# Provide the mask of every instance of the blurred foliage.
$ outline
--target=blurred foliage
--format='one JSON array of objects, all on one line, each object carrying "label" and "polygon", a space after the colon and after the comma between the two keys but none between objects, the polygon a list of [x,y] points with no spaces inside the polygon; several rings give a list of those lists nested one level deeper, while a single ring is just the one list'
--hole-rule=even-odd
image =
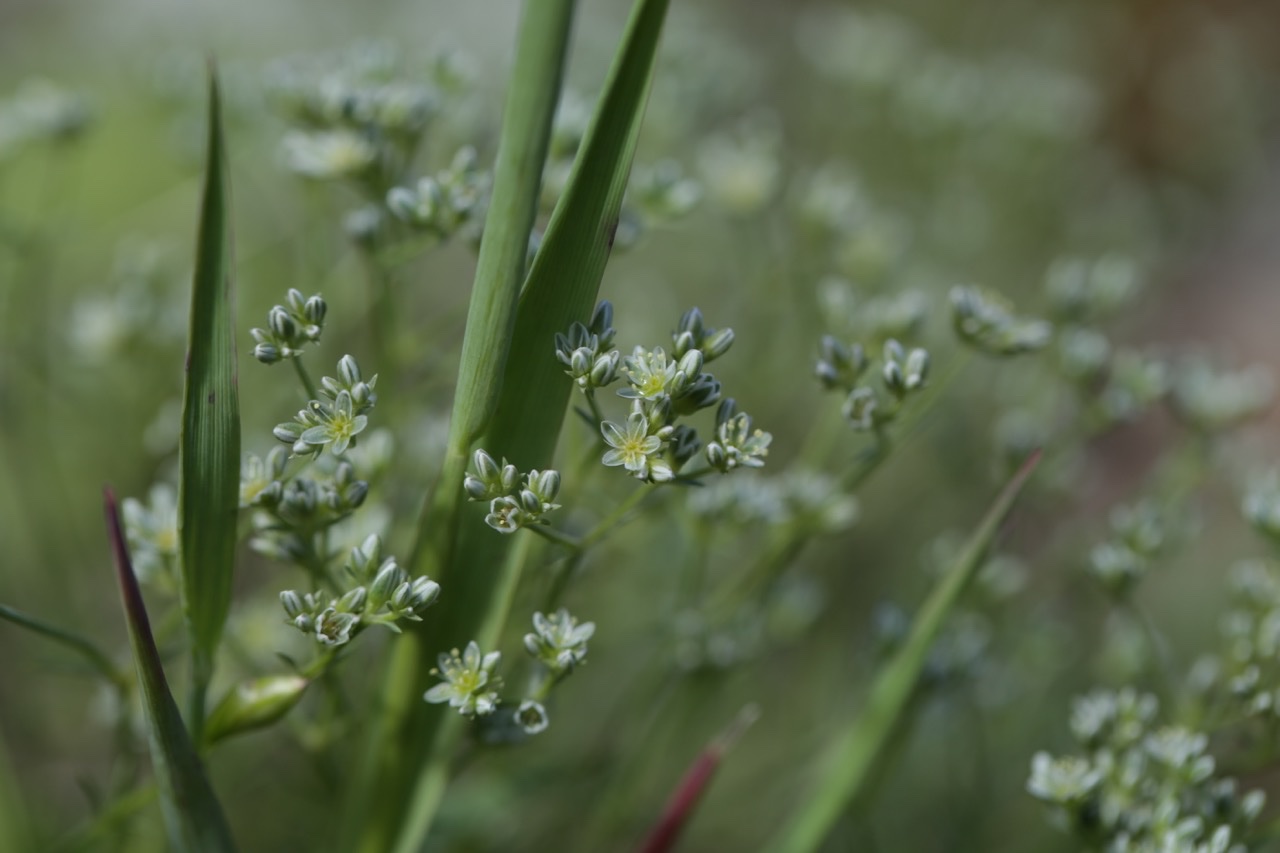
[{"label": "blurred foliage", "polygon": [[[773,436],[768,467],[665,502],[666,514],[638,519],[588,555],[566,597],[572,613],[595,624],[590,663],[561,688],[547,731],[520,748],[473,754],[447,796],[437,827],[442,849],[621,849],[641,839],[688,764],[747,702],[759,702],[763,716],[727,759],[686,837],[686,850],[752,850],[790,810],[812,757],[861,706],[872,669],[905,637],[907,619],[989,496],[1032,447],[1046,458],[1000,549],[935,647],[912,726],[872,801],[845,818],[829,849],[1078,850],[1025,791],[1033,754],[1068,752],[1071,697],[1132,684],[1172,715],[1190,671],[1194,722],[1236,726],[1208,747],[1246,789],[1275,795],[1274,651],[1255,636],[1274,614],[1274,571],[1241,568],[1232,594],[1225,569],[1275,541],[1274,487],[1252,487],[1243,519],[1236,510],[1247,478],[1279,451],[1262,433],[1225,432],[1265,412],[1272,386],[1245,357],[1277,358],[1274,341],[1224,334],[1215,318],[1265,310],[1267,291],[1225,286],[1218,266],[1248,205],[1262,202],[1277,150],[1280,13],[1263,4],[1201,0],[719,3],[673,4],[617,246],[602,288],[627,339],[662,340],[692,304],[737,341],[716,372]],[[139,0],[93,10],[54,1],[0,6],[0,597],[128,657],[96,501],[103,481],[151,503],[128,505],[155,533],[134,549],[153,614],[173,610],[171,518],[177,447],[186,306],[199,183],[204,50],[214,48],[223,69],[238,271],[244,449],[265,458],[272,428],[298,409],[283,367],[254,364],[249,332],[290,287],[327,301],[322,363],[368,352],[391,431],[362,436],[358,452],[378,503],[335,527],[333,541],[358,545],[375,532],[405,552],[422,492],[441,459],[474,254],[476,200],[491,164],[516,3],[380,3],[178,4],[160,9]],[[6,676],[0,683],[0,815],[20,796],[40,846],[76,827],[120,826],[104,805],[145,777],[131,734],[140,711],[60,648],[5,623]],[[280,725],[220,745],[209,770],[244,849],[324,847],[386,640],[363,645]],[[280,611],[276,593],[303,581],[244,548],[214,696],[308,648]],[[873,383],[883,412],[896,388],[882,372],[927,349],[929,384],[886,427],[893,451],[847,494],[838,482],[873,456],[882,438],[856,382]],[[626,3],[582,3],[569,86],[588,102],[598,92]],[[565,98],[544,189],[551,202],[582,131],[583,109]],[[620,475],[558,499],[580,526],[627,494]],[[538,610],[559,568],[540,551],[512,612]],[[856,341],[874,366],[827,397],[814,362],[849,371]],[[760,579],[759,607],[729,607],[709,594],[741,575]],[[131,850],[160,849],[145,820],[126,835],[80,836]],[[182,671],[177,621],[154,620],[165,665]],[[596,441],[571,418],[560,452],[567,470]],[[516,657],[529,624],[515,618],[502,647]],[[815,536],[779,551],[779,530]],[[410,127],[422,143],[371,130]]]}]

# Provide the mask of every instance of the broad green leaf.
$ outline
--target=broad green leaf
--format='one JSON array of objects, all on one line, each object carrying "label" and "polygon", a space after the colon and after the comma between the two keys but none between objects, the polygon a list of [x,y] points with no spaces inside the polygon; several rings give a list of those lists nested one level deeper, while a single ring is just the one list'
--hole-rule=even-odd
[{"label": "broad green leaf", "polygon": [[[462,483],[471,444],[484,429],[497,407],[527,260],[530,235],[536,216],[541,183],[575,7],[574,0],[538,0],[527,4],[520,25],[495,168],[493,194],[485,225],[465,333],[448,445],[433,497],[424,503],[424,514],[409,562],[417,571],[439,577],[446,567],[455,539]],[[341,848],[383,852],[391,845],[402,819],[410,786],[432,738],[419,724],[426,671],[433,661],[438,638],[421,630],[405,634],[399,641],[384,684],[383,709],[369,735],[370,746],[347,800]]]},{"label": "broad green leaf", "polygon": [[118,686],[124,686],[128,681],[107,655],[88,639],[76,633],[56,626],[16,609],[0,604],[0,619],[13,623],[56,642],[74,651],[80,655],[107,680]]},{"label": "broad green leaf", "polygon": [[140,589],[132,567],[114,495],[108,489],[104,495],[106,521],[136,667],[143,708],[147,722],[151,754],[171,849],[185,853],[189,851],[230,851],[235,849],[226,821],[169,689],[151,629]]},{"label": "broad green leaf", "polygon": [[190,724],[198,742],[203,724],[205,695],[230,604],[239,495],[240,429],[236,362],[229,204],[219,91],[215,72],[209,69],[208,148],[192,292],[180,445],[179,522],[183,607],[192,647],[193,679]]},{"label": "broad green leaf", "polygon": [[[427,547],[414,564],[436,573],[451,602],[418,632],[400,643],[387,708],[409,702],[399,723],[384,735],[381,755],[391,764],[378,775],[386,786],[383,800],[402,797],[406,783],[414,789],[406,812],[376,816],[372,824],[405,823],[395,849],[409,852],[422,844],[443,792],[449,758],[462,727],[456,718],[420,701],[430,683],[429,668],[436,652],[476,639],[487,649],[495,644],[520,574],[523,550],[483,525],[482,513],[457,512],[468,453],[477,442],[523,467],[547,467],[553,456],[571,389],[554,356],[554,336],[575,320],[586,320],[593,309],[609,254],[646,104],[668,0],[640,0],[634,4],[628,26],[565,191],[555,209],[520,295],[514,326],[501,330],[507,355],[498,375],[502,380],[485,391],[486,406],[495,405],[491,419],[475,420],[454,410],[455,423],[468,426],[454,435],[427,524]],[[364,850],[380,849],[376,832],[366,835]],[[521,80],[519,51],[514,80]],[[544,4],[530,3],[527,17]],[[460,387],[459,401],[470,399]]]},{"label": "broad green leaf", "polygon": [[917,615],[903,647],[879,670],[860,716],[822,751],[821,771],[798,810],[766,849],[772,853],[805,853],[818,849],[844,811],[868,792],[868,783],[886,752],[910,717],[909,705],[917,687],[930,650],[951,611],[983,563],[984,558],[1000,526],[1040,459],[1039,452],[1032,455],[1006,484],[959,555],[936,584]]}]

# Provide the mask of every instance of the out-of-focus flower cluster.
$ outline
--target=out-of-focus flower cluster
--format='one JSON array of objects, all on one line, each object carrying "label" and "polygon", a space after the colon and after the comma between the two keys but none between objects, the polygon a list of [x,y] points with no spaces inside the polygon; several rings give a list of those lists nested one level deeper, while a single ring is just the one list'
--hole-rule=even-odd
[{"label": "out-of-focus flower cluster", "polygon": [[1093,848],[1130,853],[1176,850],[1190,853],[1244,851],[1247,832],[1261,810],[1265,800],[1262,791],[1241,792],[1233,779],[1218,777],[1206,734],[1177,725],[1157,725],[1158,701],[1129,688],[1116,692],[1101,689],[1074,701],[1070,727],[1082,753],[1056,757],[1044,752],[1034,755],[1027,791],[1050,806],[1059,826]]}]

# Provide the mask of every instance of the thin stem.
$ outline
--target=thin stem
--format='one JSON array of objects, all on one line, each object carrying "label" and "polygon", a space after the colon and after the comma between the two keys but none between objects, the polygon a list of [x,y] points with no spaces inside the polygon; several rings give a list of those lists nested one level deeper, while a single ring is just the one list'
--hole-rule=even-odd
[{"label": "thin stem", "polygon": [[302,384],[309,400],[318,400],[319,396],[317,390],[299,356],[291,359],[298,377]]},{"label": "thin stem", "polygon": [[533,525],[524,529],[526,529],[552,542],[563,546],[575,552],[580,552],[583,546],[582,541],[566,533],[544,525]]},{"label": "thin stem", "polygon": [[634,491],[611,512],[580,540],[580,547],[584,549],[594,544],[600,540],[622,521],[628,513],[635,509],[646,499],[654,493],[658,484],[648,484]]}]

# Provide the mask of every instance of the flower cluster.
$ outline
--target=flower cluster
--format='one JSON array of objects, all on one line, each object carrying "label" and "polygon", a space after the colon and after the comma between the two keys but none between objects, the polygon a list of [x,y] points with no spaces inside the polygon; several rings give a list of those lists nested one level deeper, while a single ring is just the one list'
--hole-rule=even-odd
[{"label": "flower cluster", "polygon": [[477,449],[473,455],[475,473],[466,474],[463,487],[470,501],[490,501],[490,510],[485,520],[490,527],[502,533],[512,533],[521,528],[549,523],[545,516],[561,506],[554,502],[560,487],[560,474],[554,470],[533,470],[522,476],[517,468],[504,460],[500,466],[484,449]]},{"label": "flower cluster", "polygon": [[974,287],[958,286],[950,291],[953,329],[963,342],[988,355],[1009,356],[1042,349],[1051,341],[1053,326],[1046,321],[1016,316],[1004,300]]},{"label": "flower cluster", "polygon": [[1271,375],[1259,366],[1240,371],[1217,371],[1204,360],[1195,359],[1180,365],[1173,378],[1171,403],[1174,411],[1183,422],[1200,432],[1213,433],[1231,428],[1266,412],[1272,404],[1274,385]]},{"label": "flower cluster", "polygon": [[1167,513],[1150,500],[1131,506],[1118,506],[1112,510],[1110,521],[1113,534],[1112,538],[1094,547],[1090,553],[1088,568],[1090,573],[1111,594],[1121,598],[1127,595],[1145,574],[1152,560],[1165,550],[1168,524]]},{"label": "flower cluster", "polygon": [[1208,709],[1225,722],[1233,722],[1243,718],[1262,718],[1270,724],[1280,715],[1280,567],[1264,560],[1247,560],[1234,565],[1231,572],[1232,605],[1221,621],[1222,649],[1218,655],[1203,659],[1196,668],[1194,683]]},{"label": "flower cluster", "polygon": [[301,355],[306,345],[319,343],[328,307],[319,294],[304,298],[299,290],[291,288],[287,294],[287,305],[275,305],[269,310],[266,328],[253,328],[250,332],[255,341],[253,356],[262,363],[269,364]]},{"label": "flower cluster", "polygon": [[425,575],[412,579],[393,557],[381,558],[381,539],[371,536],[351,551],[343,567],[345,577],[355,584],[336,597],[316,592],[301,594],[289,589],[280,594],[281,603],[293,625],[325,646],[340,646],[350,641],[366,625],[383,625],[398,633],[397,620],[421,621],[421,614],[439,598],[440,586]]},{"label": "flower cluster", "polygon": [[595,633],[595,624],[591,622],[579,623],[566,609],[562,608],[548,617],[538,611],[533,617],[534,632],[525,635],[524,644],[529,653],[556,675],[566,674],[585,661],[587,653],[587,642]]},{"label": "flower cluster", "polygon": [[457,152],[449,166],[435,175],[421,178],[414,187],[396,186],[387,193],[386,205],[393,215],[414,228],[424,230],[444,241],[461,232],[477,243],[479,239],[490,176],[478,169],[476,149],[465,145]]},{"label": "flower cluster", "polygon": [[768,433],[753,427],[752,417],[745,413],[737,412],[735,400],[728,398],[717,409],[715,439],[707,443],[706,457],[711,467],[725,474],[738,467],[759,468],[764,466],[772,436]]},{"label": "flower cluster", "polygon": [[78,138],[89,125],[92,117],[88,102],[81,95],[66,90],[46,80],[33,79],[22,84],[14,94],[6,99],[0,99],[0,163],[14,157],[26,146],[43,142],[59,143]]},{"label": "flower cluster", "polygon": [[905,401],[923,389],[927,381],[930,359],[928,352],[920,347],[908,351],[894,338],[884,343],[878,371],[880,385],[864,384],[862,380],[872,363],[860,343],[848,345],[828,334],[821,340],[815,374],[826,389],[846,393],[843,412],[855,429],[861,431],[878,431],[897,417]]},{"label": "flower cluster", "polygon": [[368,482],[357,478],[354,465],[345,459],[335,464],[319,466],[321,476],[286,476],[288,457],[283,448],[276,448],[264,459],[251,454],[246,454],[241,467],[241,507],[253,507],[251,545],[255,551],[276,560],[298,564],[318,576],[322,574],[319,568],[329,557],[317,547],[316,537],[345,519],[364,504],[369,488]]},{"label": "flower cluster", "polygon": [[322,399],[309,401],[306,408],[300,410],[294,421],[277,425],[273,431],[276,438],[291,445],[295,456],[319,455],[328,445],[334,455],[340,455],[355,443],[358,435],[366,428],[368,421],[366,413],[374,407],[377,397],[373,390],[378,376],[363,381],[358,364],[352,356],[344,355],[337,365],[338,378],[323,376],[319,393]]},{"label": "flower cluster", "polygon": [[605,387],[617,380],[620,354],[616,349],[611,349],[616,333],[612,325],[612,305],[607,301],[601,301],[594,311],[589,324],[585,325],[579,322],[572,323],[566,333],[557,333],[555,339],[556,357],[566,368],[565,373],[573,379],[576,387],[590,397],[596,389]]},{"label": "flower cluster", "polygon": [[[722,400],[721,382],[703,367],[729,350],[734,342],[733,329],[709,327],[697,307],[684,312],[672,336],[672,353],[661,347],[637,347],[624,359],[617,350],[610,348],[615,336],[610,302],[604,301],[597,306],[589,325],[574,322],[566,333],[556,334],[556,356],[589,402],[607,448],[601,460],[608,467],[622,467],[637,479],[653,483],[669,482],[703,447],[695,428],[678,420],[720,403],[715,424],[715,438],[706,445],[708,468],[725,472],[738,467],[760,467],[767,452],[771,436],[753,427],[749,415],[737,413],[733,400]],[[626,384],[616,394],[631,401],[631,411],[621,424],[601,416],[594,392],[622,378]]]},{"label": "flower cluster", "polygon": [[1215,760],[1207,753],[1208,739],[1204,734],[1179,726],[1153,726],[1159,705],[1154,697],[1127,689],[1117,692],[1100,690],[1075,701],[1070,727],[1084,754],[1055,757],[1041,751],[1034,757],[1027,790],[1038,799],[1053,806],[1056,822],[1090,847],[1119,851],[1243,851],[1243,836],[1261,810],[1265,797],[1260,790],[1241,795],[1233,779],[1215,776]]},{"label": "flower cluster", "polygon": [[[651,165],[638,164],[633,168],[610,248],[615,251],[631,248],[650,227],[672,222],[686,215],[697,206],[702,197],[702,187],[697,181],[687,176],[677,161],[666,159]],[[554,210],[568,186],[577,153],[586,135],[592,114],[592,104],[572,90],[565,90],[555,114],[539,200],[542,211],[548,214]]]},{"label": "flower cluster", "polygon": [[142,582],[162,581],[172,583],[178,554],[178,511],[175,489],[166,483],[158,483],[152,486],[146,504],[134,498],[125,498],[121,506],[123,521],[135,571]]}]

